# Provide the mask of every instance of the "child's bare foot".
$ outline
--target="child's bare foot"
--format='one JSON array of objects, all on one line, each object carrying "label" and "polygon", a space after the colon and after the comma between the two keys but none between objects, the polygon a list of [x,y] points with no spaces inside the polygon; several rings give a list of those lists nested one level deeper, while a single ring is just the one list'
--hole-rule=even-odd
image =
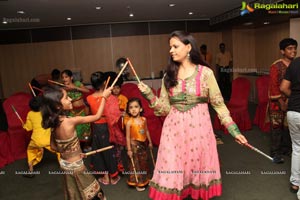
[{"label": "child's bare foot", "polygon": [[32,178],[36,175],[33,173],[34,172],[29,170],[28,172],[23,174],[23,177],[30,178]]},{"label": "child's bare foot", "polygon": [[118,176],[116,177],[111,179],[111,183],[112,185],[116,185],[119,181],[120,180],[120,176]]},{"label": "child's bare foot", "polygon": [[136,190],[140,192],[144,191],[145,189],[145,187],[136,187]]},{"label": "child's bare foot", "polygon": [[99,180],[98,181],[104,185],[109,185],[109,179],[105,177],[101,177],[97,179]]}]

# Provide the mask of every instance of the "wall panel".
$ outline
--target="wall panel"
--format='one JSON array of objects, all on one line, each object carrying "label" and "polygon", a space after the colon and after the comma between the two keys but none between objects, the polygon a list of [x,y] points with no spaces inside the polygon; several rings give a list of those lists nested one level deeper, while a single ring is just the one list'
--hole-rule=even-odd
[{"label": "wall panel", "polygon": [[279,42],[283,39],[289,37],[289,23],[285,23],[281,24],[268,26],[261,28],[255,30],[255,42],[256,48],[255,46],[256,67],[261,69],[264,70],[269,70],[269,68],[274,61],[280,58],[281,58],[281,56],[279,48]]},{"label": "wall panel", "polygon": [[1,51],[1,57],[0,68],[2,76],[3,89],[4,93],[4,97],[7,97],[14,93],[18,91],[29,91],[27,83],[30,82],[33,77],[39,74],[45,74],[50,73],[53,68],[63,69],[69,66],[74,66],[74,56],[72,53],[72,48],[71,41],[58,41],[56,42],[30,43],[26,44],[3,45],[0,47]]},{"label": "wall panel", "polygon": [[98,71],[102,71],[102,72],[114,70],[112,60],[112,50],[110,38],[95,38],[97,39],[92,39],[74,40],[73,43],[75,61],[74,65],[70,69],[72,70],[81,71],[83,82],[88,83],[90,82],[90,76],[92,72]]},{"label": "wall panel", "polygon": [[[151,77],[150,52],[149,36],[148,35],[146,36],[131,36],[113,37],[112,39],[113,59],[114,63],[120,57],[128,57],[133,65],[139,77]],[[131,72],[131,77],[133,77],[133,75]]]},{"label": "wall panel", "polygon": [[152,72],[154,72],[156,78],[160,76],[160,71],[165,70],[168,63],[169,53],[169,44],[168,37],[169,39],[169,34],[162,34],[160,35],[151,35],[150,38],[150,42],[151,58]]},{"label": "wall panel", "polygon": [[234,39],[233,42],[233,50],[232,50],[234,57],[234,63],[233,63],[235,75],[234,77],[236,77],[238,73],[243,73],[254,72],[256,71],[255,54],[255,30],[251,29],[240,29],[236,30],[233,30],[232,34]]}]

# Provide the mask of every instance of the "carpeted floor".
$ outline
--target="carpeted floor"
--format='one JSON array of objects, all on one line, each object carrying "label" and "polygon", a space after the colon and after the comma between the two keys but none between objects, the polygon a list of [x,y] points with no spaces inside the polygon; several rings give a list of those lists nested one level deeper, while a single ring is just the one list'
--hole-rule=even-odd
[{"label": "carpeted floor", "polygon": [[[285,157],[285,164],[274,164],[269,160],[253,151],[236,143],[230,135],[225,135],[220,132],[216,132],[222,136],[222,140],[224,144],[218,146],[219,155],[223,182],[223,191],[222,196],[213,198],[213,200],[297,200],[296,195],[289,191],[290,157]],[[44,160],[35,168],[40,174],[31,179],[23,177],[17,173],[26,170],[26,159],[19,160],[1,169],[0,170],[0,199],[7,200],[31,199],[32,200],[63,200],[63,195],[62,176],[50,173],[60,169],[59,168],[55,155],[45,151]],[[148,200],[148,189],[143,192],[138,192],[133,188],[129,188],[126,183],[126,176],[125,174],[117,185],[102,186],[105,192],[108,200]],[[260,132],[255,125],[252,130],[244,133],[250,143],[269,155],[269,134]],[[253,116],[255,105],[251,105],[250,109]],[[87,166],[90,160],[86,159]],[[125,152],[123,158],[126,160]],[[157,149],[154,150],[156,155]]]}]

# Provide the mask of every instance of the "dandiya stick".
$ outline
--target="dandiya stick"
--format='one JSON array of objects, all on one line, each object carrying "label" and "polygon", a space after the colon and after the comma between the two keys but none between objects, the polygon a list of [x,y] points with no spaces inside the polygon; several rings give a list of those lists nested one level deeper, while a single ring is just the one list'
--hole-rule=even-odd
[{"label": "dandiya stick", "polygon": [[28,83],[30,89],[34,97],[36,97],[36,95],[31,85],[31,83]]},{"label": "dandiya stick", "polygon": [[37,90],[41,92],[45,92],[43,90],[34,86],[32,86],[32,88]]},{"label": "dandiya stick", "polygon": [[129,64],[132,71],[136,78],[139,83],[141,82],[132,64],[130,60],[129,59],[128,57],[127,60]]},{"label": "dandiya stick", "polygon": [[114,86],[121,75],[127,66],[128,64],[128,59],[127,61],[123,67],[120,71],[116,78],[115,79],[111,86],[112,88]]},{"label": "dandiya stick", "polygon": [[134,158],[130,158],[133,168],[136,181],[136,182],[138,186],[138,180],[137,173],[133,159]]},{"label": "dandiya stick", "polygon": [[110,80],[110,75],[106,81],[105,88],[106,89]]},{"label": "dandiya stick", "polygon": [[67,86],[63,84],[55,81],[49,80],[47,81],[51,83],[53,83],[64,87]]},{"label": "dandiya stick", "polygon": [[20,121],[22,124],[23,126],[24,124],[24,122],[20,116],[19,113],[18,113],[13,105],[11,105],[12,108],[17,117]]},{"label": "dandiya stick", "polygon": [[105,151],[113,148],[115,146],[112,145],[110,146],[109,146],[102,148],[92,151],[89,152],[84,154],[87,156],[92,155],[97,153]]},{"label": "dandiya stick", "polygon": [[150,148],[150,153],[152,160],[154,168],[155,166],[155,162],[153,154],[153,150],[151,149]]},{"label": "dandiya stick", "polygon": [[254,147],[248,143],[245,143],[244,145],[252,150],[253,150],[258,153],[262,155],[267,158],[273,162],[274,162],[273,158],[264,153],[258,149]]}]

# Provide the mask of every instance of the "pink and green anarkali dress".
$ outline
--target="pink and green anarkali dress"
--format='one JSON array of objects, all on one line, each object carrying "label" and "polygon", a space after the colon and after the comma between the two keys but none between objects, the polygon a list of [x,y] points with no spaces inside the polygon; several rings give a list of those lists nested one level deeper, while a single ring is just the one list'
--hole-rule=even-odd
[{"label": "pink and green anarkali dress", "polygon": [[225,125],[233,136],[241,133],[233,121],[228,110],[225,105],[221,94],[214,76],[212,70],[204,66],[198,66],[192,76],[182,80],[178,78],[178,84],[167,91],[163,80],[162,83],[160,98],[155,97],[148,87],[144,95],[149,101],[151,106],[155,111],[155,115],[167,115],[163,126],[160,144],[158,151],[158,155],[153,177],[150,183],[150,198],[157,200],[180,200],[190,196],[194,199],[202,199],[207,200],[215,196],[220,196],[222,191],[221,178],[216,141],[212,126],[208,106],[209,102],[216,111],[223,125]]}]

